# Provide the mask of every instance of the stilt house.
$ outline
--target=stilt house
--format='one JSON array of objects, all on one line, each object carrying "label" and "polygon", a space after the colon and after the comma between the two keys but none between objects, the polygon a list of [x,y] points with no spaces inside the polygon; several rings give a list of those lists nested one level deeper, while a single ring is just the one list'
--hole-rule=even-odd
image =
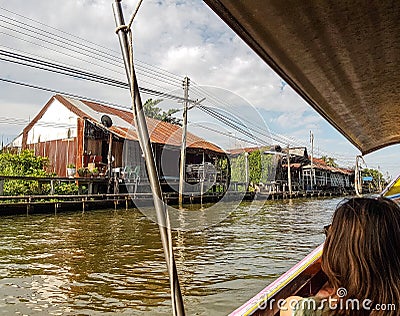
[{"label": "stilt house", "polygon": [[[49,170],[62,177],[66,175],[67,165],[74,164],[78,170],[91,164],[101,172],[106,172],[109,160],[109,147],[111,150],[112,170],[136,170],[143,179],[147,178],[146,170],[133,120],[133,115],[131,111],[59,95],[54,95],[30,123],[23,130],[22,134],[12,143],[13,147],[27,148],[33,150],[36,155],[44,156],[49,158]],[[180,147],[181,143],[181,127],[176,125],[150,118],[146,118],[160,179],[178,179],[179,175]],[[190,166],[209,164],[216,165],[216,161],[225,157],[223,150],[217,146],[191,133],[187,133],[187,149],[186,164]],[[102,123],[101,118],[105,115],[111,120],[112,125],[108,126]]]}]

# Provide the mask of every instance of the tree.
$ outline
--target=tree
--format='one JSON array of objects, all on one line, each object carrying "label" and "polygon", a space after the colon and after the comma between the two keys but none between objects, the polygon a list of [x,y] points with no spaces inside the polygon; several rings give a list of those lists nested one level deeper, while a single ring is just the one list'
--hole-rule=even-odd
[{"label": "tree", "polygon": [[[49,161],[47,157],[35,156],[33,152],[29,150],[24,150],[19,153],[15,153],[4,151],[0,154],[0,175],[7,176],[43,177],[50,177],[55,175],[44,170],[48,167]],[[32,180],[6,180],[4,184],[4,195],[29,195],[42,193],[47,194],[50,192],[50,185],[46,184],[39,187],[38,181]],[[65,183],[55,184],[54,190],[56,194],[78,194],[78,186],[74,183],[69,184]]]},{"label": "tree", "polygon": [[385,187],[387,184],[386,180],[385,180],[383,175],[379,170],[366,168],[362,170],[362,177],[372,177],[372,184],[375,190],[378,190],[379,188],[379,183],[381,186],[381,188]]},{"label": "tree", "polygon": [[158,119],[158,120],[166,122],[177,125],[181,125],[180,119],[176,118],[171,116],[179,111],[180,110],[174,108],[170,109],[166,112],[157,106],[157,105],[164,100],[160,99],[154,100],[150,98],[144,103],[143,108],[145,115],[146,116],[152,118]]},{"label": "tree", "polygon": [[[264,148],[259,148],[261,149],[250,152],[248,156],[249,180],[253,185],[258,185],[260,182],[265,183],[272,179],[274,179],[275,175],[275,168],[273,160],[273,155],[264,155]],[[231,159],[231,182],[245,182],[245,154],[243,153],[236,157]]]},{"label": "tree", "polygon": [[338,165],[335,161],[335,158],[326,156],[322,156],[321,159],[329,166],[336,168],[338,167]]}]

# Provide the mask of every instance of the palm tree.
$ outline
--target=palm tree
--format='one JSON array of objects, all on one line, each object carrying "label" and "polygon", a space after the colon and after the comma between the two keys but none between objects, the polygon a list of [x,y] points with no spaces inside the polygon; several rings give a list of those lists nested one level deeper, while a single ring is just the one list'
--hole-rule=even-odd
[{"label": "palm tree", "polygon": [[327,165],[333,167],[338,167],[338,165],[335,161],[335,158],[330,157],[326,156],[322,156],[321,158],[326,164]]},{"label": "palm tree", "polygon": [[160,99],[154,100],[150,98],[144,103],[143,108],[144,112],[147,117],[153,118],[166,122],[177,125],[181,125],[180,119],[176,118],[171,116],[176,113],[180,110],[178,109],[173,109],[175,108],[170,109],[166,112],[161,110],[161,108],[157,106],[157,105],[164,100]]}]

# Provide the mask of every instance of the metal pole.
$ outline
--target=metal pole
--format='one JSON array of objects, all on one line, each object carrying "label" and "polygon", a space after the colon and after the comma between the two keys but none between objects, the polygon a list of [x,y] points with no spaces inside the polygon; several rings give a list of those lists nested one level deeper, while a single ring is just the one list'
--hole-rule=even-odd
[{"label": "metal pole", "polygon": [[185,175],[186,153],[186,146],[187,124],[187,119],[188,101],[189,93],[188,95],[189,85],[189,81],[190,81],[188,77],[185,77],[183,82],[184,92],[184,99],[185,97],[184,106],[183,117],[182,136],[182,140],[180,158],[180,167],[179,190],[179,207],[182,208],[185,179]]},{"label": "metal pole", "polygon": [[174,257],[172,251],[170,254],[170,241],[168,236],[166,206],[162,198],[163,198],[150,141],[149,135],[143,109],[137,81],[133,65],[130,64],[130,57],[128,37],[126,32],[120,27],[125,25],[122,11],[121,0],[115,0],[113,3],[113,9],[116,25],[118,29],[117,33],[119,40],[129,84],[131,85],[131,93],[134,100],[134,115],[136,127],[138,132],[139,142],[143,151],[146,164],[156,212],[158,220],[159,228],[168,270],[173,283],[172,285],[173,291],[172,295],[173,307],[173,314],[184,315],[184,309]]},{"label": "metal pole", "polygon": [[313,153],[314,141],[314,137],[312,131],[310,131],[310,135],[311,149],[311,171],[310,169],[311,173],[311,189],[313,189],[314,185],[314,177],[313,160]]},{"label": "metal pole", "polygon": [[292,190],[291,175],[290,158],[290,149],[288,144],[287,149],[287,164],[288,180],[289,196],[290,198],[292,195]]}]

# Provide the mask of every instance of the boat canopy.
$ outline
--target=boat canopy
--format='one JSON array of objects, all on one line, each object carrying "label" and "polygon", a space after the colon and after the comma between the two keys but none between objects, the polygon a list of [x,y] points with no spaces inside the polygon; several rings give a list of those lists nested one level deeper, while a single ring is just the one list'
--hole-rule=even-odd
[{"label": "boat canopy", "polygon": [[364,154],[369,153],[383,147],[400,142],[400,2],[375,0],[364,2],[350,0],[336,1],[316,1],[204,0],[232,29],[308,103]]}]

